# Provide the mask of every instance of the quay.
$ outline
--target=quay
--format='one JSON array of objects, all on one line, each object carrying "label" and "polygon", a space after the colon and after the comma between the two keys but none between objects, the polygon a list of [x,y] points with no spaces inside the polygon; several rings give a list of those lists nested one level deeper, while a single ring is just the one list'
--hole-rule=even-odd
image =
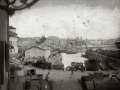
[{"label": "quay", "polygon": [[87,58],[90,60],[99,60],[101,62],[105,62],[106,61],[111,62],[117,65],[120,65],[120,59],[118,59],[110,57],[103,55],[95,53],[89,52],[85,53],[87,54]]}]

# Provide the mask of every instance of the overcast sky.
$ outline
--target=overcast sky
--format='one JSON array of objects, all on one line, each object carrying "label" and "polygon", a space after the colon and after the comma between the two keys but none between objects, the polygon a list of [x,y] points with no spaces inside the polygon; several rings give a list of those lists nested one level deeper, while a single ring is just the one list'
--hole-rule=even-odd
[{"label": "overcast sky", "polygon": [[10,25],[14,27],[16,27],[16,31],[20,37],[39,37],[43,35],[48,36],[58,36],[62,38],[65,38],[70,37],[68,38],[81,37],[91,39],[97,38],[101,38],[103,39],[108,38],[119,37],[120,35],[120,8],[118,2],[120,0],[40,0],[39,2],[29,9],[27,9],[17,12],[11,17],[10,18]]}]

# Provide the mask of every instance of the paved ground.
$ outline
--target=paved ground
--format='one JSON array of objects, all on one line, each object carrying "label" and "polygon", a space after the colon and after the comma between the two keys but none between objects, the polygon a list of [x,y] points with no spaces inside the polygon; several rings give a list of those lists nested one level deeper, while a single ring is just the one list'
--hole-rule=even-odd
[{"label": "paved ground", "polygon": [[[44,74],[43,77],[44,79],[45,77],[45,75],[49,72],[50,72],[49,79],[52,80],[53,80],[53,85],[54,83],[53,90],[82,90],[80,85],[78,81],[78,78],[81,78],[82,75],[88,75],[88,73],[95,73],[92,71],[87,71],[83,72],[79,71],[74,71],[74,73],[75,74],[71,75],[71,71],[67,71],[57,70],[52,69],[51,71],[41,69],[30,65],[26,66],[25,67],[25,68],[30,69],[36,69],[36,73],[39,74]],[[111,73],[111,71],[106,71],[108,72],[104,71],[103,72],[107,74]]]},{"label": "paved ground", "polygon": [[78,81],[78,77],[79,78],[83,75],[87,75],[87,72],[82,73],[81,71],[75,71],[73,75],[71,75],[71,71],[66,71],[58,70],[54,70],[54,69],[50,71],[41,69],[39,68],[37,68],[33,66],[29,65],[30,66],[25,66],[25,68],[30,69],[36,69],[37,74],[44,74],[43,77],[44,79],[45,77],[45,75],[49,72],[50,72],[49,79],[52,80],[53,80],[53,90],[81,90],[81,87]]},{"label": "paved ground", "polygon": [[53,69],[49,71],[46,69],[45,70],[29,65],[24,67],[29,70],[30,69],[35,69],[37,74],[44,74],[43,77],[44,79],[45,77],[45,75],[49,72],[50,72],[50,76],[49,74],[50,79],[55,81],[66,80],[76,80],[82,76],[83,75],[89,75],[87,74],[88,72],[74,71],[74,73],[75,74],[71,75],[71,71],[69,71],[57,70]]},{"label": "paved ground", "polygon": [[82,90],[80,85],[78,81],[76,80],[62,80],[54,82],[54,85],[53,90]]}]

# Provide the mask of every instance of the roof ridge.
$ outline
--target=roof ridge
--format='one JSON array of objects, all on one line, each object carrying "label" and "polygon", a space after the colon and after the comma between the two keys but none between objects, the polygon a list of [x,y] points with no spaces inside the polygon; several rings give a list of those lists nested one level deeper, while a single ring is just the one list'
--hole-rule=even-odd
[{"label": "roof ridge", "polygon": [[47,50],[47,49],[40,47],[36,45],[30,47],[26,49],[25,50],[25,51],[32,48],[33,47],[35,47],[43,50]]}]

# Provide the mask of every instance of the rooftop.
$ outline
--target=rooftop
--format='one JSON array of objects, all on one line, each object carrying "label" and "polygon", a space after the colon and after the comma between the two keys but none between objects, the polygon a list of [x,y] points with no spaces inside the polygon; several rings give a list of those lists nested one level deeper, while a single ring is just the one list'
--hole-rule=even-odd
[{"label": "rooftop", "polygon": [[15,27],[11,26],[9,26],[9,29],[17,29]]},{"label": "rooftop", "polygon": [[32,46],[26,49],[25,50],[25,51],[32,48],[37,48],[43,50],[49,50],[49,48],[45,48],[47,47],[43,48],[40,46],[35,45],[37,46]]},{"label": "rooftop", "polygon": [[12,37],[10,36],[17,37],[19,37],[17,35],[19,34],[9,31],[9,36]]}]

